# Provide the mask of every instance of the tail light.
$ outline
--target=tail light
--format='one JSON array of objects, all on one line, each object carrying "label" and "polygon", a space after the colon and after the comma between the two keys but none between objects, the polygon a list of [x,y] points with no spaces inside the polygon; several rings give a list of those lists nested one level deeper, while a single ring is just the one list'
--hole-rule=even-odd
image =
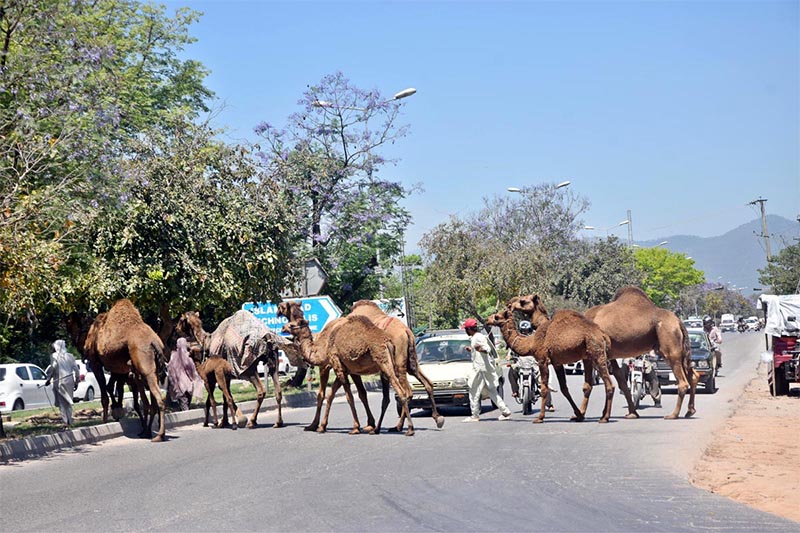
[{"label": "tail light", "polygon": [[85,374],[80,374],[79,381],[81,381],[81,382],[85,380]]}]

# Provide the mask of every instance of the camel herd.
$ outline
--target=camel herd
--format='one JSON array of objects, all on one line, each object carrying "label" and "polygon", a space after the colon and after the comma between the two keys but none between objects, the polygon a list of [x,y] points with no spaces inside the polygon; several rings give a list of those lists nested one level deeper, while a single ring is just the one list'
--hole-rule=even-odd
[{"label": "camel herd", "polygon": [[[140,435],[149,437],[156,413],[160,423],[154,443],[165,439],[164,402],[159,384],[166,376],[165,343],[176,334],[187,338],[191,347],[190,353],[207,390],[204,426],[209,426],[209,412],[213,412],[213,426],[236,428],[246,423],[229,390],[232,377],[248,379],[257,389],[257,406],[245,425],[253,428],[266,393],[257,373],[258,362],[263,362],[274,383],[279,416],[273,427],[283,427],[281,392],[277,368],[279,350],[283,350],[295,366],[318,366],[320,379],[315,418],[304,430],[325,432],[334,395],[343,386],[353,418],[352,433],[379,433],[390,401],[390,385],[403,408],[393,431],[402,431],[407,424],[406,436],[415,434],[408,406],[412,391],[406,376],[410,373],[422,383],[431,401],[433,422],[441,429],[445,420],[437,410],[431,382],[419,369],[413,332],[401,321],[385,314],[374,302],[362,300],[353,304],[350,315],[330,321],[319,334],[312,334],[299,302],[280,302],[277,313],[288,320],[282,331],[292,334],[292,341],[274,333],[248,311],[239,311],[222,321],[214,332],[207,333],[197,312],[183,312],[173,330],[170,324],[157,335],[143,320],[131,302],[124,298],[90,322],[75,312],[68,317],[67,328],[74,343],[91,365],[100,387],[104,423],[108,418],[110,401],[114,418],[120,418],[123,384],[128,383],[142,427]],[[585,314],[564,309],[549,316],[537,295],[515,297],[504,308],[486,319],[486,326],[498,326],[509,348],[520,355],[534,356],[540,370],[542,394],[541,412],[533,423],[543,423],[550,365],[554,367],[560,388],[574,411],[573,421],[584,420],[592,387],[592,368],[597,369],[604,385],[606,399],[600,422],[609,420],[615,387],[609,375],[610,368],[626,398],[629,411],[625,418],[638,418],[629,390],[616,359],[631,357],[653,350],[665,357],[678,381],[678,397],[675,409],[666,419],[678,418],[687,389],[690,395],[686,417],[692,417],[698,376],[691,366],[687,330],[675,314],[656,307],[639,288],[623,287],[610,303],[589,309]],[[579,409],[569,394],[563,364],[582,361],[585,369],[584,397]],[[369,406],[361,376],[379,373],[382,385],[381,411],[377,424]],[[367,414],[367,426],[361,427],[350,387],[351,378]],[[530,336],[520,335],[515,326],[514,314],[526,316],[535,329]],[[222,422],[218,420],[214,392],[219,385],[224,397]],[[327,397],[326,390],[331,370],[336,378]],[[325,413],[320,421],[321,410],[327,398]],[[228,424],[228,410],[235,421]],[[111,375],[107,384],[104,369]]]}]

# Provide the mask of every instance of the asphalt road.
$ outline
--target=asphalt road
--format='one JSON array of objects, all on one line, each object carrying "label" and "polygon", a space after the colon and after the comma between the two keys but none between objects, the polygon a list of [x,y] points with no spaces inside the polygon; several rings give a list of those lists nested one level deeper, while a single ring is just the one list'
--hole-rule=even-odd
[{"label": "asphalt road", "polygon": [[[415,411],[416,436],[392,434],[349,436],[350,416],[346,403],[336,403],[328,434],[305,433],[301,427],[312,418],[312,409],[284,410],[287,427],[275,430],[268,425],[252,430],[217,430],[193,426],[170,431],[168,442],[159,444],[125,438],[0,468],[0,498],[3,503],[1,531],[100,531],[155,530],[178,531],[353,531],[680,531],[713,529],[719,531],[797,531],[800,524],[770,515],[692,487],[687,481],[688,472],[746,384],[753,377],[763,345],[763,334],[725,334],[725,365],[716,395],[698,395],[695,419],[670,421],[661,419],[674,406],[675,394],[665,390],[663,409],[655,409],[647,397],[639,420],[624,420],[624,397],[615,394],[612,421],[604,426],[596,423],[602,409],[601,387],[595,387],[586,423],[569,422],[569,408],[559,393],[555,399],[556,411],[541,425],[533,425],[513,402],[514,419],[504,422],[496,421],[497,411],[485,410],[481,423],[461,424],[464,411],[449,411],[442,431],[421,411]],[[581,376],[570,376],[571,390],[579,395]],[[271,425],[275,414],[269,413],[261,422]],[[371,402],[377,409],[379,397],[372,393]],[[393,404],[387,421],[395,422]]]}]

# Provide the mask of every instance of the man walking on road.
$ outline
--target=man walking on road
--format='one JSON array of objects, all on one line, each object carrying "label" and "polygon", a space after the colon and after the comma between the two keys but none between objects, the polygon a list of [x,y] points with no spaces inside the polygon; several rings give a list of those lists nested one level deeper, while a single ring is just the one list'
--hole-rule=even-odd
[{"label": "man walking on road", "polygon": [[62,419],[64,423],[63,430],[68,429],[72,423],[73,393],[77,387],[80,374],[80,370],[74,358],[66,349],[65,340],[56,340],[53,344],[54,351],[51,356],[51,363],[45,371],[46,379],[45,386],[49,386],[52,380],[54,382],[53,389],[55,404],[60,410]]},{"label": "man walking on road", "polygon": [[463,422],[476,422],[480,420],[481,395],[483,388],[487,388],[490,398],[502,412],[498,419],[502,421],[511,419],[511,411],[497,393],[496,364],[493,350],[486,336],[478,331],[478,322],[471,317],[464,321],[464,329],[470,337],[471,343],[466,349],[471,352],[474,373],[469,392],[470,405],[472,414]]}]

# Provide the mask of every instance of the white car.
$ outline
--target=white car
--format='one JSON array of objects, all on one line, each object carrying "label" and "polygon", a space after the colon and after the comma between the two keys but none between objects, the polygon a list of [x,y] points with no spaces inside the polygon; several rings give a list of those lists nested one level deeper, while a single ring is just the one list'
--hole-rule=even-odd
[{"label": "white car", "polygon": [[[79,367],[80,371],[78,386],[73,395],[74,400],[79,401],[83,400],[88,401],[92,401],[100,393],[100,388],[95,376],[87,364],[81,361],[76,361]],[[108,382],[108,375],[105,381]]]},{"label": "white car", "polygon": [[[283,350],[279,350],[278,371],[279,375],[288,375],[293,374],[297,371],[297,367],[292,365],[288,358],[285,354]],[[258,363],[257,371],[260,376],[264,376],[265,370],[266,370],[263,361]]]},{"label": "white car", "polygon": [[7,412],[26,409],[49,407],[53,405],[53,398],[52,387],[45,386],[45,374],[38,366],[26,363],[6,364],[0,365],[0,412]]},{"label": "white car", "polygon": [[759,329],[760,325],[758,318],[754,316],[752,316],[745,319],[745,322],[747,326],[749,331],[756,331]]},{"label": "white car", "polygon": [[[433,384],[434,396],[437,406],[469,406],[469,383],[474,373],[471,353],[465,349],[470,345],[470,337],[463,330],[444,330],[430,333],[417,342],[416,347],[420,368]],[[409,403],[409,408],[424,408],[429,409],[431,405],[426,391],[421,383],[409,374],[408,379],[412,389],[412,397]],[[499,362],[496,366],[499,386],[498,392],[502,397],[503,381],[503,366]],[[488,399],[488,393],[484,390],[482,394],[482,400]],[[398,413],[401,408],[398,401]]]}]

